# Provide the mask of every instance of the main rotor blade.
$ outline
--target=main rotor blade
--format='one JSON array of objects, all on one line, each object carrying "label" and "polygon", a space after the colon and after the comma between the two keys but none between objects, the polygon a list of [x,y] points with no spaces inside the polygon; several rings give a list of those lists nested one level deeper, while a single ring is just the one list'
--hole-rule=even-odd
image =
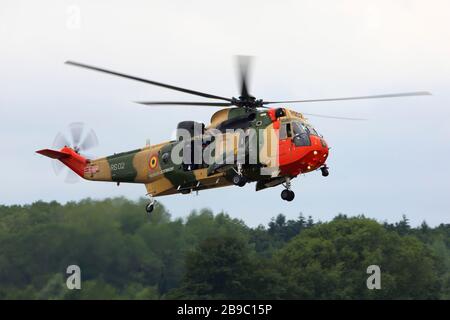
[{"label": "main rotor blade", "polygon": [[304,113],[302,112],[303,115],[311,116],[315,117],[326,118],[332,119],[345,120],[365,121],[369,119],[361,118],[353,118],[347,117],[333,116],[318,114]]},{"label": "main rotor blade", "polygon": [[207,98],[218,99],[220,100],[231,101],[231,99],[206,93],[201,92],[183,88],[170,85],[146,79],[125,74],[105,69],[76,62],[72,61],[67,61],[64,63],[71,65],[88,69],[101,72],[118,76],[154,85],[182,92]]},{"label": "main rotor blade", "polygon": [[354,100],[372,99],[385,98],[405,97],[412,96],[420,96],[431,95],[431,92],[422,91],[417,92],[398,93],[390,94],[376,95],[366,96],[350,97],[336,98],[318,99],[300,100],[278,101],[264,101],[263,104],[265,105],[270,104],[289,103],[293,103],[316,102],[333,101]]},{"label": "main rotor blade", "polygon": [[187,102],[161,101],[148,101],[150,102],[144,101],[136,101],[136,103],[150,106],[157,105],[181,105],[198,106],[202,106],[223,107],[228,107],[233,105],[232,103],[212,102]]},{"label": "main rotor blade", "polygon": [[250,96],[248,88],[248,75],[251,64],[252,58],[251,56],[242,56],[242,55],[236,57],[237,61],[239,76],[240,86],[240,91],[241,97],[245,98]]}]

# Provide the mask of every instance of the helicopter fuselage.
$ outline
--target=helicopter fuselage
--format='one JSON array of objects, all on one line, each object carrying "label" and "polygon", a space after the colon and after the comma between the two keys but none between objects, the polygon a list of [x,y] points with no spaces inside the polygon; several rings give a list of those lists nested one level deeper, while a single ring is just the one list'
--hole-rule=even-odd
[{"label": "helicopter fuselage", "polygon": [[[86,180],[122,183],[144,183],[148,193],[155,197],[221,187],[235,184],[233,178],[238,173],[244,177],[246,182],[257,182],[257,190],[278,185],[303,173],[307,173],[323,167],[329,153],[329,148],[324,140],[300,113],[287,109],[247,110],[240,108],[218,110],[211,118],[211,123],[204,132],[205,137],[214,130],[223,136],[223,141],[232,141],[232,143],[221,143],[216,146],[215,158],[207,163],[203,160],[199,163],[188,164],[174,161],[173,153],[179,141],[170,141],[92,160],[86,159],[69,147],[65,147],[58,151],[42,150],[39,153],[58,159]],[[251,129],[257,132],[256,139],[255,161],[251,163],[239,163],[233,162],[219,163],[216,159],[224,159],[217,155],[237,154],[236,132],[248,134]],[[252,151],[248,144],[245,146],[247,154]],[[206,143],[202,143],[201,148],[205,149]]]}]

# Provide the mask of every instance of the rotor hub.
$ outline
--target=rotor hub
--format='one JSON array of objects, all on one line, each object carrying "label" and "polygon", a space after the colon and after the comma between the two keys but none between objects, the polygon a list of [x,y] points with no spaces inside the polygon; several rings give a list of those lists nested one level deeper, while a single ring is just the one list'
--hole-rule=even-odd
[{"label": "rotor hub", "polygon": [[261,99],[257,99],[253,96],[239,96],[239,98],[237,98],[233,97],[231,100],[231,104],[236,106],[250,109],[254,109],[263,106],[263,100]]}]

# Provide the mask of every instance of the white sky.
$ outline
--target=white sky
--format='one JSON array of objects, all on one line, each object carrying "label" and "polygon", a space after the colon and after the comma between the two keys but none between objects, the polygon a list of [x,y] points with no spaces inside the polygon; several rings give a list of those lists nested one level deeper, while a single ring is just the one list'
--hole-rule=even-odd
[{"label": "white sky", "polygon": [[[101,143],[94,153],[100,156],[144,146],[147,137],[154,143],[168,139],[179,121],[192,119],[206,122],[216,109],[145,107],[130,102],[137,100],[182,99],[190,100],[196,97],[115,77],[66,66],[62,62],[70,59],[164,82],[225,96],[236,96],[238,92],[233,58],[235,54],[256,55],[251,91],[256,96],[267,100],[314,98],[427,90],[433,93],[433,97],[422,97],[292,105],[298,111],[345,116],[370,118],[368,122],[349,122],[316,118],[311,120],[332,147],[329,160],[330,176],[326,178],[315,172],[294,180],[295,201],[290,203],[280,200],[281,187],[254,193],[254,184],[242,188],[226,188],[201,192],[199,196],[181,195],[159,198],[175,217],[186,216],[192,208],[208,207],[216,211],[223,210],[251,225],[266,222],[280,212],[294,219],[300,212],[326,221],[338,213],[361,214],[380,220],[397,221],[405,213],[415,225],[424,220],[433,225],[450,222],[449,124],[450,44],[450,2],[446,0],[308,1],[86,1],[34,1],[0,0],[0,144],[3,163],[0,204],[27,203],[41,199],[63,201],[124,195],[133,199],[145,194],[145,187],[140,185],[85,182],[66,184],[61,176],[54,176],[49,160],[34,153],[38,149],[50,147],[57,132],[65,129],[70,122],[80,121],[95,129]],[[80,25],[74,27],[71,18],[74,11],[80,10]]]}]

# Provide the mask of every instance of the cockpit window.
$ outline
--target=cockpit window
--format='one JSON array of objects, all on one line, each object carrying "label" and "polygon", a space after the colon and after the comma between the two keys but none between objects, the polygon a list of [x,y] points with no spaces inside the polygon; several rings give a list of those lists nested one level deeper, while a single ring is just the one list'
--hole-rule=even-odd
[{"label": "cockpit window", "polygon": [[305,124],[300,121],[293,121],[292,124],[293,129],[294,133],[293,143],[298,147],[309,146],[311,145],[310,134],[308,129],[305,125]]},{"label": "cockpit window", "polygon": [[311,135],[320,136],[316,130],[309,124],[306,124],[306,126]]},{"label": "cockpit window", "polygon": [[318,132],[309,124],[305,123],[301,121],[295,121],[295,120],[291,122],[282,122],[279,131],[279,139],[281,140],[299,135],[305,135],[310,136],[308,135],[320,136]]},{"label": "cockpit window", "polygon": [[308,131],[307,130],[302,123],[298,121],[295,121],[291,123],[293,124],[292,125],[294,137],[296,135],[304,134]]},{"label": "cockpit window", "polygon": [[281,140],[285,139],[289,137],[292,137],[291,127],[291,123],[287,122],[282,122],[279,131],[279,139]]},{"label": "cockpit window", "polygon": [[306,133],[308,135],[320,136],[320,135],[309,123],[305,123],[300,121],[293,121],[292,123],[292,127],[294,136],[300,134],[304,134]]}]

